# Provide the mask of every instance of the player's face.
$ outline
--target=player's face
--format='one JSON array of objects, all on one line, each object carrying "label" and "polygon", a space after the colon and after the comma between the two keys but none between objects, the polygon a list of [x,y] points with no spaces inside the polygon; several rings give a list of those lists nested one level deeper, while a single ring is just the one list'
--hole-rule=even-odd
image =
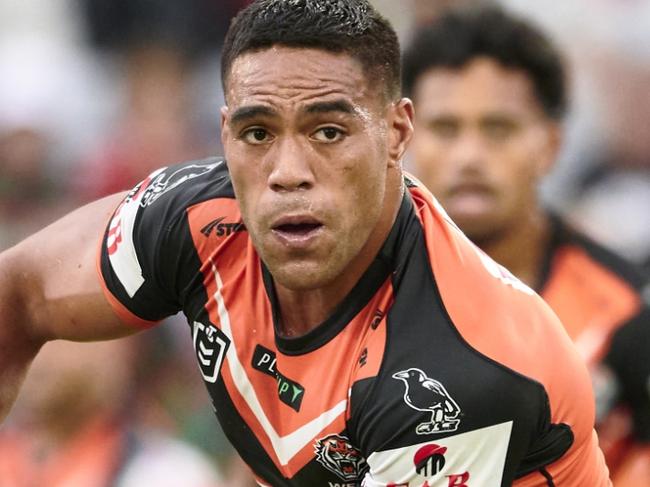
[{"label": "player's face", "polygon": [[398,171],[404,143],[404,131],[396,134],[394,128],[395,104],[386,102],[378,86],[369,83],[359,63],[347,55],[312,49],[274,47],[265,50],[243,54],[232,65],[226,93],[227,107],[222,110],[222,140],[235,191],[244,221],[256,248],[277,282],[290,289],[315,289],[331,284],[360,258],[376,227],[386,214],[385,197],[392,172]]},{"label": "player's face", "polygon": [[440,201],[457,224],[474,240],[480,243],[497,237],[536,209],[536,187],[539,179],[552,164],[557,152],[559,128],[544,113],[535,96],[533,85],[524,72],[505,68],[489,58],[478,58],[460,69],[432,69],[421,76],[415,85],[416,128],[413,143],[413,158],[418,175]]}]

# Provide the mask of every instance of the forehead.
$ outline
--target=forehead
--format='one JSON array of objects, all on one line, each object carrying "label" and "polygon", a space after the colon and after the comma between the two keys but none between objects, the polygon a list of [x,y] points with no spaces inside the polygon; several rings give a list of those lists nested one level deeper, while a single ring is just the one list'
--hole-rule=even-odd
[{"label": "forehead", "polygon": [[537,114],[543,113],[542,107],[535,95],[533,83],[524,71],[505,67],[490,58],[478,58],[459,69],[445,68],[433,68],[423,73],[419,78],[415,86],[414,98],[419,114],[442,112],[470,113],[491,112],[501,112]]},{"label": "forehead", "polygon": [[368,103],[379,97],[380,90],[371,88],[360,61],[345,53],[335,53],[319,49],[275,46],[263,50],[247,52],[236,58],[231,67],[227,82],[226,99],[229,107],[255,103],[266,102],[272,104],[280,103],[297,104],[319,98],[346,98],[352,102],[360,104]]}]

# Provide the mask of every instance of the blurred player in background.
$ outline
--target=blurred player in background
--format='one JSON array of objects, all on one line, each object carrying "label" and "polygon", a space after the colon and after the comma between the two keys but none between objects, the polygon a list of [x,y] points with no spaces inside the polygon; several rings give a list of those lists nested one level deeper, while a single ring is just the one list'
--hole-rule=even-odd
[{"label": "blurred player in background", "polygon": [[144,485],[155,485],[161,487],[217,487],[225,485],[213,464],[195,448],[170,436],[160,430],[152,430],[138,423],[133,377],[137,373],[142,346],[141,337],[124,340],[80,345],[63,341],[50,342],[43,349],[30,372],[14,413],[0,432],[0,486],[5,487],[138,487]]},{"label": "blurred player in background", "polygon": [[650,310],[642,292],[648,281],[640,271],[569,226],[562,218],[547,211],[538,200],[537,184],[553,166],[562,142],[562,121],[567,103],[565,72],[562,59],[549,41],[534,27],[494,6],[475,9],[453,9],[416,33],[404,56],[404,87],[416,106],[416,130],[411,152],[417,172],[465,234],[493,258],[539,292],[555,310],[584,357],[592,373],[597,401],[597,419],[600,441],[617,486],[650,485]]}]

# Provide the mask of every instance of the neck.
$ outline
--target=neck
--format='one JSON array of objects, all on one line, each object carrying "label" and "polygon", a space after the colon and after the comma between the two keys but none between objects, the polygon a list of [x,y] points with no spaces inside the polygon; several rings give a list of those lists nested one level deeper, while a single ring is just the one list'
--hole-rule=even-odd
[{"label": "neck", "polygon": [[389,234],[396,219],[402,200],[404,189],[401,171],[394,170],[400,174],[392,174],[394,184],[388,184],[382,216],[359,253],[350,263],[344,272],[331,282],[326,285],[316,289],[306,290],[292,290],[284,287],[276,282],[276,290],[282,321],[281,325],[284,336],[289,337],[295,337],[303,335],[314,329],[331,315],[335,309],[351,291],[374,260]]},{"label": "neck", "polygon": [[491,257],[505,267],[517,277],[533,289],[537,289],[541,283],[542,269],[550,235],[549,220],[541,209],[535,208],[524,218],[519,219],[516,224],[504,230],[496,238],[475,242]]}]

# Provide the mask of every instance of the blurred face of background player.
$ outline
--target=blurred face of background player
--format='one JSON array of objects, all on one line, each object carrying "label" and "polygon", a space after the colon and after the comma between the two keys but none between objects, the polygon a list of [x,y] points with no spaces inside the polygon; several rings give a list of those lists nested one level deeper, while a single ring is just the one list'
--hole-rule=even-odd
[{"label": "blurred face of background player", "polygon": [[31,368],[12,415],[22,425],[28,426],[35,432],[56,437],[63,441],[80,429],[89,421],[95,418],[111,416],[122,410],[130,392],[129,386],[132,382],[136,356],[133,341],[125,340],[78,344],[61,340],[46,343]]},{"label": "blurred face of background player", "polygon": [[229,74],[226,92],[227,106],[223,111],[223,144],[232,180],[245,223],[257,250],[279,285],[292,290],[311,290],[333,285],[356,271],[362,272],[376,253],[389,230],[399,205],[402,188],[400,162],[406,141],[410,136],[411,105],[408,101],[388,102],[382,83],[370,83],[361,63],[349,55],[317,49],[274,46],[268,49],[246,52],[234,60]]},{"label": "blurred face of background player", "polygon": [[416,130],[412,147],[412,155],[418,175],[440,201],[452,218],[469,237],[481,247],[518,230],[521,226],[539,213],[536,190],[539,180],[551,167],[557,155],[560,133],[559,124],[547,115],[536,95],[532,81],[523,70],[505,67],[492,58],[479,55],[458,68],[434,67],[418,75],[412,93],[416,111]]}]

